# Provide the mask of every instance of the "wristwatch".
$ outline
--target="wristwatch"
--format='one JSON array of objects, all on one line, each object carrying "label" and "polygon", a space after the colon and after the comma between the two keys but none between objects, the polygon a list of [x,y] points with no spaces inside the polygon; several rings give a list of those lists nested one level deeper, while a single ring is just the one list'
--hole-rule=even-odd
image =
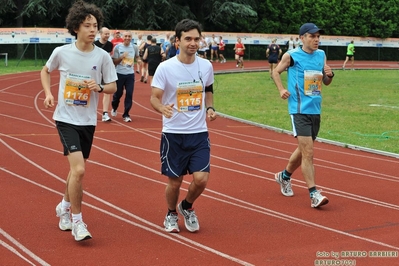
[{"label": "wristwatch", "polygon": [[98,84],[98,85],[100,88],[101,89],[97,92],[99,93],[103,92],[104,88],[105,87],[101,84]]}]

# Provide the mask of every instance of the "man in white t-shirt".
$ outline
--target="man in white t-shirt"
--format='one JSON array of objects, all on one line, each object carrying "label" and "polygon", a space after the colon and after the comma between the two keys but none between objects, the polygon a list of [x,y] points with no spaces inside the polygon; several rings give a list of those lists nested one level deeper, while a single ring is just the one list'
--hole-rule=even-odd
[{"label": "man in white t-shirt", "polygon": [[[168,210],[164,221],[165,231],[170,232],[179,232],[178,219],[178,212],[184,217],[186,229],[191,232],[199,231],[198,219],[194,210],[193,204],[205,189],[208,181],[210,169],[210,144],[206,118],[212,121],[217,118],[213,104],[213,89],[214,75],[212,66],[210,62],[196,55],[201,37],[200,23],[185,18],[176,25],[176,41],[179,45],[180,54],[160,64],[157,69],[152,82],[152,92],[150,101],[154,109],[162,114],[163,124],[161,142],[161,172],[168,177],[168,183],[165,191]],[[178,197],[183,178],[187,174],[193,174],[193,179],[184,200],[178,204]]]}]

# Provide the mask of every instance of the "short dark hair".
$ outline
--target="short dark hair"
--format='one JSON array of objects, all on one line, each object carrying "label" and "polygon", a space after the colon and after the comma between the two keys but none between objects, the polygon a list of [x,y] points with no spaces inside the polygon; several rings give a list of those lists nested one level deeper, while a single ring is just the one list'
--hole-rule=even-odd
[{"label": "short dark hair", "polygon": [[69,12],[66,18],[66,27],[71,35],[77,37],[77,33],[74,31],[79,29],[80,25],[85,21],[85,19],[91,15],[95,17],[97,21],[97,29],[100,30],[103,22],[104,18],[102,11],[96,5],[87,3],[81,0],[75,2],[69,10]]},{"label": "short dark hair", "polygon": [[187,32],[193,29],[197,29],[199,33],[200,37],[201,35],[201,25],[197,22],[193,20],[188,19],[184,19],[177,23],[177,24],[175,28],[175,37],[179,39],[180,40],[182,33],[183,32]]},{"label": "short dark hair", "polygon": [[152,35],[148,35],[147,38],[148,41],[151,41],[152,37]]}]

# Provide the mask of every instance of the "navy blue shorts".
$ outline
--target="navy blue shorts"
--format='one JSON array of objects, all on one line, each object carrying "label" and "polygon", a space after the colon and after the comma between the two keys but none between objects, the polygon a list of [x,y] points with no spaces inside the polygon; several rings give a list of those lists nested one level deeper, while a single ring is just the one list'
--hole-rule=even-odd
[{"label": "navy blue shorts", "polygon": [[320,127],[320,115],[297,114],[296,114],[291,115],[291,116],[293,127],[294,135],[295,137],[300,136],[311,136],[313,140],[315,140],[318,134]]},{"label": "navy blue shorts", "polygon": [[208,132],[201,132],[203,133],[185,134],[162,133],[160,150],[161,164],[161,173],[169,177],[177,177],[196,172],[210,172],[210,141]]},{"label": "navy blue shorts", "polygon": [[89,158],[90,153],[94,136],[95,126],[78,126],[62,122],[56,121],[56,125],[60,138],[62,144],[64,148],[64,155],[68,155],[73,152],[81,151],[85,159]]}]

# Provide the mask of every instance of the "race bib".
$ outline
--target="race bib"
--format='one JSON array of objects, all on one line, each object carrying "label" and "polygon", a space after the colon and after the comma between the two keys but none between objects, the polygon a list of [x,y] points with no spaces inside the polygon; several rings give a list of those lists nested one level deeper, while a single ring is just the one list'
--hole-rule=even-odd
[{"label": "race bib", "polygon": [[201,110],[202,108],[203,89],[202,84],[200,81],[195,81],[193,82],[179,82],[177,86],[177,108],[179,112],[196,111]]},{"label": "race bib", "polygon": [[314,96],[321,95],[322,86],[322,82],[323,76],[322,72],[313,70],[305,70],[304,73],[304,94],[308,96]]},{"label": "race bib", "polygon": [[132,57],[126,57],[122,59],[121,65],[128,67],[132,67],[134,63],[134,58]]},{"label": "race bib", "polygon": [[72,105],[79,106],[88,107],[90,102],[90,90],[84,82],[84,80],[87,80],[91,78],[91,76],[68,73],[66,79],[64,94],[64,100],[67,105]]}]

